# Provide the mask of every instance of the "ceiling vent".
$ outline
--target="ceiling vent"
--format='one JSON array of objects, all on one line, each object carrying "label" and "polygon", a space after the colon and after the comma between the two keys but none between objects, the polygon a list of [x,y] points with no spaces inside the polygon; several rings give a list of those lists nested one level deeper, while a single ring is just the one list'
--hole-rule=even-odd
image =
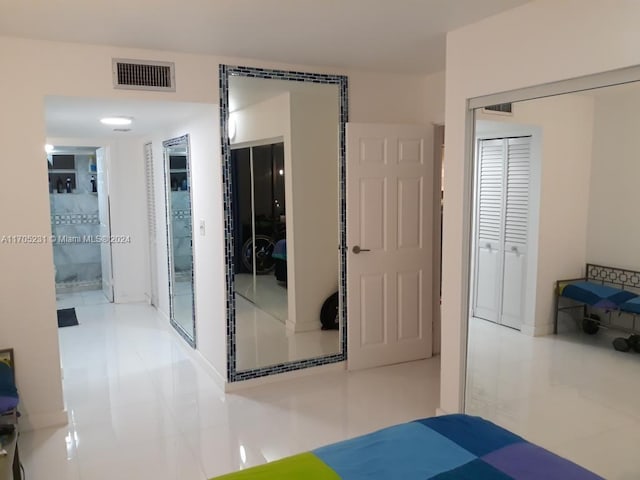
[{"label": "ceiling vent", "polygon": [[513,113],[512,107],[512,103],[504,103],[488,106],[483,108],[484,111],[488,113],[495,113],[508,115],[512,115]]},{"label": "ceiling vent", "polygon": [[120,59],[113,59],[112,63],[112,67],[114,88],[121,89],[162,91],[175,91],[175,66],[173,62],[162,62],[138,60]]}]

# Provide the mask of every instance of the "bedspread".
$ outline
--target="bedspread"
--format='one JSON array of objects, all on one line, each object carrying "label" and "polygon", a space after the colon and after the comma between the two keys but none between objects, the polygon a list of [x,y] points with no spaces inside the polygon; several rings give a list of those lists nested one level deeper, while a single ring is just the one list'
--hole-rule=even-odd
[{"label": "bedspread", "polygon": [[240,480],[244,479],[267,480],[396,480],[460,479],[465,480],[592,480],[600,477],[573,463],[529,442],[518,436],[492,423],[477,417],[458,414],[424,419],[394,426],[352,439],[333,444],[305,453],[216,478],[220,480]]}]

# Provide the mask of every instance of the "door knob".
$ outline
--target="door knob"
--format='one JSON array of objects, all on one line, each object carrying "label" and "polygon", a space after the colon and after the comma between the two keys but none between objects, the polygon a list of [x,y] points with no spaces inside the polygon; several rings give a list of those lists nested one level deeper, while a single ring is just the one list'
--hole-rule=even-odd
[{"label": "door knob", "polygon": [[361,247],[357,245],[353,247],[352,250],[354,254],[358,254],[361,252],[367,252],[371,250],[369,249],[365,249],[359,248]]}]

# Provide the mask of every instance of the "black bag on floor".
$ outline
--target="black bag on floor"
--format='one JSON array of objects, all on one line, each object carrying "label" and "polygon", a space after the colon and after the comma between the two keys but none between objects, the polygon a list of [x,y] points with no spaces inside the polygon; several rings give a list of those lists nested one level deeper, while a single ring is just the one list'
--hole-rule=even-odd
[{"label": "black bag on floor", "polygon": [[320,318],[322,325],[322,330],[335,330],[339,329],[339,293],[335,292],[326,299],[321,307]]}]

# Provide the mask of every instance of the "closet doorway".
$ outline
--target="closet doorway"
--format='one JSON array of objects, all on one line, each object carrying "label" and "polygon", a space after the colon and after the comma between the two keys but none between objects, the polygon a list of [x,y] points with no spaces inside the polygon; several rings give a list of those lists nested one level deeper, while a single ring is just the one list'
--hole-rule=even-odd
[{"label": "closet doorway", "polygon": [[234,222],[235,228],[235,238],[240,239],[235,246],[235,284],[236,292],[259,309],[281,322],[286,323],[289,316],[289,308],[287,284],[286,225],[284,142],[264,143],[231,148],[231,159],[233,182],[233,201],[236,206]]},{"label": "closet doorway", "polygon": [[473,302],[473,316],[520,330],[524,322],[527,290],[527,266],[529,254],[531,211],[531,160],[532,136],[481,138],[477,139],[475,222],[474,248],[475,272]]}]

